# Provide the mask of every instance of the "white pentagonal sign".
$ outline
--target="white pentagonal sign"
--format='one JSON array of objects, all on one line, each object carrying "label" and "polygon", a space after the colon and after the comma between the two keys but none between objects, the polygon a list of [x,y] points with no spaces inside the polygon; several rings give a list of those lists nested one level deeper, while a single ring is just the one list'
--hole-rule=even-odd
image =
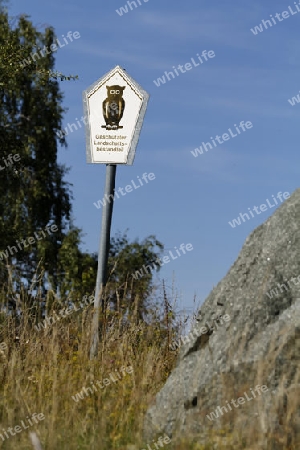
[{"label": "white pentagonal sign", "polygon": [[132,165],[146,109],[149,96],[120,66],[116,67],[83,92],[83,98],[85,117],[89,119],[86,122],[86,151],[88,163],[123,164]]}]

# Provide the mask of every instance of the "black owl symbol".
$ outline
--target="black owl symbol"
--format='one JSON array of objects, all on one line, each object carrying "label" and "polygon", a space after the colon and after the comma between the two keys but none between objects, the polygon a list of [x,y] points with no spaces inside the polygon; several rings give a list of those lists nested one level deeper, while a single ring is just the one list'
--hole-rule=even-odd
[{"label": "black owl symbol", "polygon": [[124,127],[118,125],[123,116],[124,111],[125,107],[125,102],[123,98],[123,92],[126,86],[122,87],[122,86],[115,85],[113,86],[106,86],[107,90],[107,98],[103,102],[102,107],[103,105],[103,116],[107,125],[102,125],[102,128],[106,128],[106,130],[116,130]]}]

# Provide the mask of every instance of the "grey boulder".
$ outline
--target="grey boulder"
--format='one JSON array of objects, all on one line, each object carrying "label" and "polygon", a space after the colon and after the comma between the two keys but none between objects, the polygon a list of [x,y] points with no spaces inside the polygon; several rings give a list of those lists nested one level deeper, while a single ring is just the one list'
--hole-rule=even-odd
[{"label": "grey boulder", "polygon": [[[247,448],[261,448],[273,450],[284,448],[300,448],[300,225],[300,189],[298,189],[261,225],[248,236],[237,259],[227,274],[211,292],[199,311],[197,320],[180,349],[176,366],[161,391],[157,394],[155,402],[147,411],[144,424],[144,437],[148,442],[156,436],[166,434],[175,442],[186,439],[194,442],[207,443],[209,439],[222,438],[222,443],[248,444]],[[255,391],[256,386],[266,386],[262,389]]]}]

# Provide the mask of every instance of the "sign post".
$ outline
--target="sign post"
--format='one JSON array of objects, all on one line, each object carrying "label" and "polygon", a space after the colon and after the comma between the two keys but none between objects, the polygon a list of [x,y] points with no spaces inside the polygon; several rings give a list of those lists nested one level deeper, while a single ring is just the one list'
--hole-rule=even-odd
[{"label": "sign post", "polygon": [[107,263],[108,259],[115,187],[116,164],[132,165],[149,97],[148,93],[141,88],[120,66],[116,67],[83,92],[83,101],[85,116],[89,119],[86,123],[86,154],[88,163],[95,163],[106,164],[106,178],[104,202],[102,217],[102,225],[98,258],[98,264],[94,306],[95,310],[92,325],[92,337],[90,353],[90,359],[96,357],[99,341],[99,315],[102,304],[100,305],[107,279]]}]

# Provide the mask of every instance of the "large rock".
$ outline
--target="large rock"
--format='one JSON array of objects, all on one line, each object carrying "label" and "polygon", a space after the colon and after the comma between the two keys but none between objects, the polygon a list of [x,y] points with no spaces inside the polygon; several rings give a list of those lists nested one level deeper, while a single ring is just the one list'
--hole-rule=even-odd
[{"label": "large rock", "polygon": [[[284,448],[300,448],[300,370],[299,366],[300,358],[300,188],[274,212],[266,222],[254,230],[246,240],[238,257],[227,274],[212,291],[202,306],[196,323],[189,335],[189,341],[181,347],[176,366],[162,389],[157,395],[155,404],[148,410],[145,419],[144,434],[147,441],[165,433],[176,443],[184,437],[192,441],[207,442],[209,436],[219,436],[222,431],[236,443],[236,448],[260,448],[273,450]],[[227,406],[227,411],[218,409],[220,417],[210,420],[207,416],[219,407]],[[251,392],[258,385],[266,385],[268,390],[259,395]],[[213,331],[202,334],[199,329],[207,324],[215,324]],[[231,321],[225,322],[224,317],[217,326],[215,318],[219,316],[229,315]],[[244,402],[237,403],[237,399],[242,397]],[[249,446],[241,447],[242,441]],[[230,400],[235,400],[236,407]]]}]

